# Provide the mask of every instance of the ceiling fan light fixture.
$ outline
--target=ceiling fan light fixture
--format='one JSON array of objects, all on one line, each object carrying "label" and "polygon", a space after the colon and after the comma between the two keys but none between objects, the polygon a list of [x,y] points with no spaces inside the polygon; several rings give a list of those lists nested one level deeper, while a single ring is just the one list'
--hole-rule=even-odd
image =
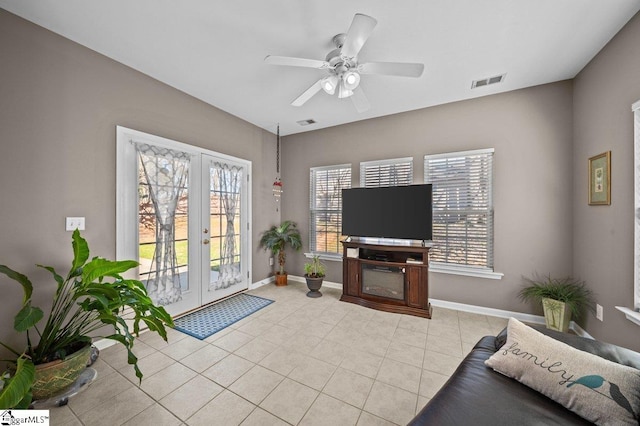
[{"label": "ceiling fan light fixture", "polygon": [[339,86],[338,97],[338,98],[342,99],[347,98],[353,95],[353,91],[347,88],[346,85],[342,79]]},{"label": "ceiling fan light fixture", "polygon": [[332,95],[335,93],[335,90],[338,84],[338,78],[336,75],[332,75],[322,79],[322,80],[321,84],[322,88],[327,94]]},{"label": "ceiling fan light fixture", "polygon": [[353,71],[347,71],[343,76],[343,80],[345,88],[350,91],[351,91],[358,87],[358,86],[360,82],[360,76],[357,72]]},{"label": "ceiling fan light fixture", "polygon": [[264,60],[268,64],[320,69],[329,72],[317,80],[299,96],[291,102],[292,106],[300,107],[322,90],[331,96],[338,90],[338,98],[342,99],[350,97],[359,113],[368,110],[371,106],[359,85],[361,76],[373,74],[419,78],[424,70],[424,64],[416,63],[382,62],[359,63],[358,54],[368,39],[377,23],[376,19],[358,12],[353,19],[351,25],[346,33],[336,35],[332,40],[336,47],[327,54],[324,61],[310,59],[269,55]]}]

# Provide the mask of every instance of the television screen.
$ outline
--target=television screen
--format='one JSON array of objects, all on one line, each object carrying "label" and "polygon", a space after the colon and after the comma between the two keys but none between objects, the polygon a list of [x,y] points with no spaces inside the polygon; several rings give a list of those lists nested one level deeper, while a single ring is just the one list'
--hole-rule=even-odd
[{"label": "television screen", "polygon": [[419,185],[370,188],[361,188],[343,189],[342,194],[342,235],[349,236],[421,240],[432,240],[432,184]]}]

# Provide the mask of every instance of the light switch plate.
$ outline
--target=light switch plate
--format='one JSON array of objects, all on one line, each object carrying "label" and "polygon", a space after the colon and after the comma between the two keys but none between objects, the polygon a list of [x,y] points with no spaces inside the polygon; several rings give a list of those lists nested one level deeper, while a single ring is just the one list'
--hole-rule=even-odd
[{"label": "light switch plate", "polygon": [[85,217],[66,217],[66,231],[73,231],[77,229],[81,231],[85,230]]},{"label": "light switch plate", "polygon": [[603,308],[600,304],[596,304],[596,318],[601,321],[603,321]]}]

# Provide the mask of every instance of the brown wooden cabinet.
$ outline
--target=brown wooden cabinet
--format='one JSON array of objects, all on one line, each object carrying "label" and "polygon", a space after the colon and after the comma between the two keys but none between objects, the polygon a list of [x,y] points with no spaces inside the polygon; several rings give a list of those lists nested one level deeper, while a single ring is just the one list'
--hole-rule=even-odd
[{"label": "brown wooden cabinet", "polygon": [[369,244],[356,241],[343,241],[343,293],[341,300],[384,311],[407,314],[431,318],[431,307],[428,300],[428,256],[429,248],[418,245],[391,245]]},{"label": "brown wooden cabinet", "polygon": [[343,283],[343,289],[348,295],[357,296],[360,285],[360,272],[359,261],[356,259],[346,259],[346,268],[343,268],[346,279],[345,278],[346,287]]},{"label": "brown wooden cabinet", "polygon": [[414,307],[424,309],[427,301],[426,289],[426,285],[421,285],[422,273],[423,268],[412,266],[406,267],[407,295],[407,305]]}]

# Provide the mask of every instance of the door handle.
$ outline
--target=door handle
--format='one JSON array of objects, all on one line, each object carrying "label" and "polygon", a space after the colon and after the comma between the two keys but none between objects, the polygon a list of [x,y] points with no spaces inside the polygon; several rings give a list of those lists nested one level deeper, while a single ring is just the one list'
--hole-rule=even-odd
[{"label": "door handle", "polygon": [[208,233],[208,229],[206,227],[203,231],[204,234],[207,234]]},{"label": "door handle", "polygon": [[210,240],[208,239],[204,239],[203,242],[204,246],[205,245],[209,244]]}]

